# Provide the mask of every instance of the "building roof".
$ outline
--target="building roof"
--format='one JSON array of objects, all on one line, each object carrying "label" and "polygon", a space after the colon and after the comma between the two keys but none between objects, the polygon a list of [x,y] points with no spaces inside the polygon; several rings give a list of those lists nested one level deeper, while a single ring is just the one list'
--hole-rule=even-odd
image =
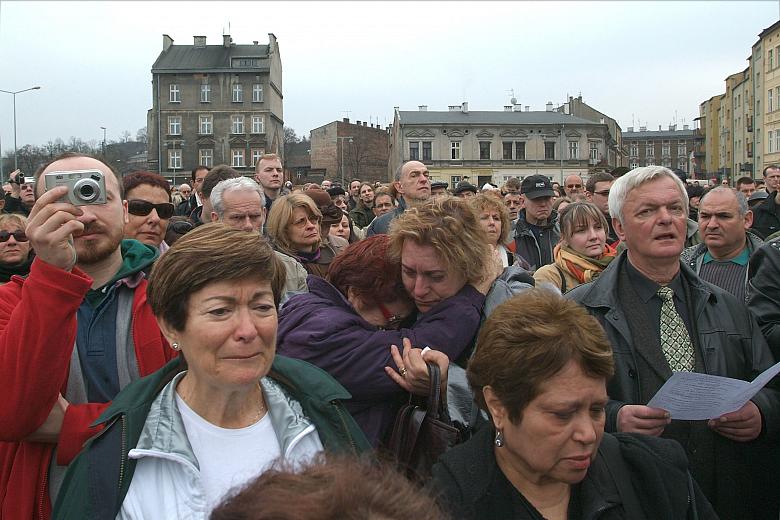
[{"label": "building roof", "polygon": [[459,111],[399,111],[399,120],[401,125],[414,124],[456,124],[465,125],[470,124],[489,125],[526,124],[548,125],[571,124],[597,126],[602,126],[602,124],[573,116],[556,112],[540,111],[517,112],[501,111],[469,111],[465,113]]},{"label": "building roof", "polygon": [[[268,45],[241,45],[231,44],[230,48],[222,45],[207,45],[203,47],[196,47],[192,45],[172,45],[167,50],[162,52],[152,66],[152,72],[179,72],[192,71],[203,72],[211,70],[256,70],[260,71],[269,69],[268,50]],[[243,67],[239,68],[231,67],[231,58],[259,58],[258,67]]]},{"label": "building roof", "polygon": [[695,135],[695,130],[688,130],[678,130],[668,131],[670,130],[652,131],[624,132],[622,133],[623,139],[660,138],[684,138],[689,137],[693,138]]},{"label": "building roof", "polygon": [[780,27],[780,21],[777,21],[772,25],[764,29],[758,36],[761,40],[762,39],[776,28]]}]

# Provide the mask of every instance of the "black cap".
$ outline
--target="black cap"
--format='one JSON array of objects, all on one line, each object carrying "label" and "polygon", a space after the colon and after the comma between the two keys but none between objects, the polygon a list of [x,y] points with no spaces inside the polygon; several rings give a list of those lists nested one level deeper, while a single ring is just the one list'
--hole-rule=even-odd
[{"label": "black cap", "polygon": [[334,197],[340,195],[346,195],[346,193],[344,189],[340,186],[335,186],[326,190],[327,193],[332,197]]},{"label": "black cap", "polygon": [[475,195],[478,191],[478,188],[476,186],[466,182],[461,181],[457,186],[455,190],[454,189],[454,194],[457,195],[464,192],[469,191],[473,192]]},{"label": "black cap", "polygon": [[440,181],[436,181],[431,183],[431,189],[443,188],[446,189],[448,188],[448,183],[446,182]]},{"label": "black cap", "polygon": [[540,175],[530,175],[522,180],[520,193],[524,195],[530,199],[534,199],[542,197],[551,197],[555,196],[551,182],[546,176]]}]

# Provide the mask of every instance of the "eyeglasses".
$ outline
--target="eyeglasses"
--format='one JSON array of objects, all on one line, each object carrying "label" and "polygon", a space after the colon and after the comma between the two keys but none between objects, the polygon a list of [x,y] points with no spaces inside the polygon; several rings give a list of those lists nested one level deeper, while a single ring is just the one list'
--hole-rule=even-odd
[{"label": "eyeglasses", "polygon": [[15,241],[20,242],[27,242],[28,238],[23,230],[19,230],[11,232],[3,230],[4,231],[0,231],[0,243],[7,242],[12,235],[14,237]]},{"label": "eyeglasses", "polygon": [[581,184],[570,184],[565,186],[569,189],[580,189],[584,186]]},{"label": "eyeglasses", "polygon": [[128,201],[128,212],[133,215],[138,216],[145,216],[150,214],[153,209],[157,211],[158,216],[162,219],[168,219],[174,215],[174,205],[171,203],[164,203],[156,204],[143,200],[134,199]]},{"label": "eyeglasses", "polygon": [[377,302],[377,306],[382,313],[383,316],[386,321],[386,323],[382,329],[395,329],[399,328],[401,324],[407,317],[392,314],[388,308],[383,304],[381,302]]}]

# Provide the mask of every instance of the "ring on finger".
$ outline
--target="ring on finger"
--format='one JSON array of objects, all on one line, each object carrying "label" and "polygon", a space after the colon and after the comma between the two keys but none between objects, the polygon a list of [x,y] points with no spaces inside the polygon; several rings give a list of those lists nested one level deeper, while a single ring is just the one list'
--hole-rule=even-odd
[{"label": "ring on finger", "polygon": [[399,367],[399,372],[402,377],[405,377],[407,373],[407,369],[403,366]]}]

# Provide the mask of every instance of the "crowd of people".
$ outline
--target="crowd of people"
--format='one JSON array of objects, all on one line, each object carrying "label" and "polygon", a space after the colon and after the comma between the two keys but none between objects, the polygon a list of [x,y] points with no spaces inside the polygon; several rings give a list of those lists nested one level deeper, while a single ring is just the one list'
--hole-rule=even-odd
[{"label": "crowd of people", "polygon": [[[780,459],[780,381],[771,381],[741,408],[708,420],[683,421],[647,404],[674,372],[697,372],[749,381],[780,360],[780,167],[767,166],[762,177],[704,187],[681,172],[657,166],[565,177],[560,184],[541,174],[509,179],[501,186],[435,181],[422,161],[403,162],[389,184],[352,179],[345,187],[329,180],[297,186],[285,180],[279,155],[262,155],[251,179],[226,165],[194,168],[189,183],[172,187],[162,175],[143,171],[121,176],[98,158],[67,152],[30,174],[12,173],[0,213],[0,386],[6,401],[0,409],[0,518],[253,518],[524,519],[779,518],[780,498],[771,477]],[[458,425],[461,440],[430,467],[430,478],[410,481],[388,445],[401,408],[414,397],[430,395],[429,362],[440,368],[445,421]],[[49,172],[92,172],[104,182],[105,203],[75,205],[66,200],[71,186],[45,186]]]}]

